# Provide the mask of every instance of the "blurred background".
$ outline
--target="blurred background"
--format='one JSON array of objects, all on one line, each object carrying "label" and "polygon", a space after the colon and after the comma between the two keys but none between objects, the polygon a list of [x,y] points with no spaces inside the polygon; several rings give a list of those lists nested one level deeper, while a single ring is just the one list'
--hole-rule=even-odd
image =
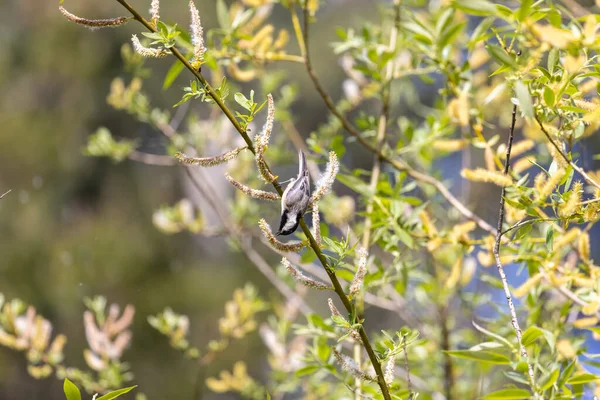
[{"label": "blurred background", "polygon": [[[117,138],[141,139],[145,152],[163,154],[166,141],[156,130],[105,104],[112,79],[124,74],[120,47],[141,30],[137,24],[94,32],[68,22],[57,10],[58,1],[22,0],[0,2],[0,194],[12,190],[0,203],[0,291],[9,299],[20,297],[53,323],[53,332],[68,336],[65,352],[68,365],[86,368],[82,353],[86,346],[83,321],[84,298],[103,294],[111,303],[135,305],[132,345],[123,356],[135,374],[134,383],[153,399],[192,398],[196,373],[195,363],[170,348],[167,340],[147,325],[146,316],[158,313],[168,306],[191,318],[192,343],[203,344],[218,334],[217,322],[233,289],[251,281],[265,299],[277,294],[273,287],[242,254],[232,251],[225,237],[206,238],[187,233],[164,235],[152,223],[153,212],[162,205],[173,204],[193,192],[180,168],[151,166],[129,161],[117,164],[106,158],[85,157],[82,152],[90,134],[100,126],[107,126]],[[311,55],[319,76],[333,98],[339,98],[344,74],[327,43],[336,40],[335,26],[357,26],[368,21],[379,22],[377,5],[383,3],[375,0],[331,0],[318,12],[319,23],[312,27]],[[27,363],[22,354],[0,346],[0,399],[62,399],[62,383],[53,377],[37,381],[27,374]],[[310,84],[302,65],[280,63],[272,68],[285,69],[300,91],[292,109],[298,130],[303,137],[327,120],[328,112]],[[256,334],[247,339],[237,343],[209,366],[208,376],[229,368],[235,360],[245,359],[253,376],[259,378],[265,365],[264,346]],[[153,78],[146,81],[145,86],[154,106],[168,109],[182,97],[180,87],[190,81],[183,73],[168,91],[162,91],[162,81],[172,62],[168,59],[149,62]],[[94,2],[70,0],[64,4],[73,14],[95,18],[127,15],[116,1]],[[188,0],[170,0],[160,12],[163,20],[188,26]],[[492,221],[496,212],[498,192],[482,189],[471,194],[478,199],[479,214]],[[214,0],[196,0],[206,30],[217,26]],[[344,161],[354,167],[369,166],[373,157],[352,146]],[[270,20],[277,27],[292,31],[288,13],[275,11]],[[232,191],[218,170],[208,170],[225,193]],[[189,112],[208,113],[209,105],[191,101]],[[151,1],[130,0],[135,9],[146,12]],[[422,86],[421,101],[435,93],[435,85]],[[275,253],[263,252],[267,260],[276,264],[280,258]],[[458,175],[460,159],[451,158],[449,164]],[[291,177],[296,166],[287,164],[284,179]],[[592,145],[583,155],[590,161],[595,149]],[[237,398],[233,395],[213,395],[206,398]]]}]

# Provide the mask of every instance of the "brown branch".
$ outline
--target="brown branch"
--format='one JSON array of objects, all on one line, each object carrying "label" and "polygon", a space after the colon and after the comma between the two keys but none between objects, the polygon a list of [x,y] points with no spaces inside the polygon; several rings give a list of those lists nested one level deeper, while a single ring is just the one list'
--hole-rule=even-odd
[{"label": "brown branch", "polygon": [[[175,57],[181,61],[184,65],[201,83],[205,91],[214,101],[230,121],[245,141],[250,151],[254,153],[256,152],[252,141],[245,130],[239,123],[230,109],[225,105],[223,101],[200,72],[193,67],[181,52],[174,47],[170,49]],[[300,226],[303,232],[308,239],[312,249],[323,266],[327,274],[333,285],[335,291],[349,314],[354,314],[354,309],[349,299],[346,295],[339,281],[335,272],[329,264],[326,258],[305,222],[301,219]],[[373,367],[377,375],[377,380],[383,396],[385,400],[392,400],[385,380],[381,365],[374,351],[364,327],[361,325],[357,329]],[[131,13],[135,19],[146,27],[150,32],[156,32],[155,27],[147,21],[132,7],[124,0],[116,0]],[[276,179],[271,182],[276,191],[282,196],[283,190],[279,183]],[[265,164],[265,168],[270,171],[269,167]]]},{"label": "brown branch", "polygon": [[367,149],[373,153],[383,161],[387,162],[399,171],[403,171],[416,180],[428,184],[433,185],[444,198],[458,211],[465,217],[477,223],[480,228],[492,234],[496,233],[492,225],[491,225],[471,211],[446,188],[443,183],[428,175],[416,171],[399,159],[393,159],[387,156],[379,149],[363,137],[360,133],[344,116],[337,108],[332,100],[323,87],[313,68],[310,56],[309,47],[309,18],[307,9],[305,7],[304,14],[304,22],[303,41],[306,47],[305,52],[305,64],[307,72],[315,88],[322,98],[330,112],[337,118],[348,133],[355,138]]},{"label": "brown branch", "polygon": [[452,356],[447,352],[451,350],[450,335],[448,316],[448,307],[445,305],[440,305],[439,309],[441,329],[441,346],[444,351],[444,385],[445,395],[448,400],[452,400],[453,398],[454,377]]},{"label": "brown branch", "polygon": [[[387,63],[382,84],[382,107],[378,122],[376,138],[376,149],[380,154],[382,150],[388,121],[389,111],[390,89],[395,63],[393,58]],[[379,156],[375,154],[373,162],[373,166],[367,195],[368,201],[366,208],[362,241],[362,246],[368,253],[370,244],[372,225],[373,223],[371,214],[373,213],[374,205],[373,198],[376,193],[377,184],[379,180],[381,169],[381,160]],[[394,0],[395,17],[390,33],[388,51],[394,52],[396,47],[401,10],[401,0]],[[355,301],[355,305],[358,315],[361,319],[364,312],[364,294],[359,292]],[[361,365],[361,357],[360,344],[356,343],[354,347],[354,357],[357,364]],[[362,380],[356,379],[355,384],[356,390],[355,395],[355,399],[360,398],[362,393]],[[306,52],[305,57],[309,54]]]},{"label": "brown branch", "polygon": [[[531,389],[535,388],[534,372],[528,356],[526,348],[522,345],[522,332],[518,322],[516,313],[506,275],[503,268],[499,253],[502,236],[502,227],[504,222],[505,206],[505,188],[503,185],[501,193],[498,222],[497,226],[495,242],[493,251],[498,271],[503,285],[504,293],[506,297],[511,317],[511,322],[516,335],[521,355],[528,365],[528,371]],[[506,176],[509,171],[512,146],[514,138],[514,132],[516,121],[517,106],[514,105],[512,111],[512,119],[509,134],[506,153],[506,159],[503,172]]]},{"label": "brown branch", "polygon": [[551,137],[549,133],[544,126],[538,115],[536,113],[535,118],[540,128],[547,138],[552,145],[564,160],[577,172],[584,178],[586,182],[600,190],[600,184],[592,178],[580,167],[575,164],[564,152],[560,147]]}]

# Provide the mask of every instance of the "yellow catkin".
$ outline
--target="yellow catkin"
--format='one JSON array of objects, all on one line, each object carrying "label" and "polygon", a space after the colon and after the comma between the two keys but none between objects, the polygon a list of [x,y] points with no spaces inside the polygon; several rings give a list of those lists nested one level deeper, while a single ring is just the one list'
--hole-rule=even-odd
[{"label": "yellow catkin", "polygon": [[590,238],[588,233],[587,232],[583,232],[579,235],[578,240],[578,242],[577,246],[580,258],[585,261],[589,261],[590,253]]},{"label": "yellow catkin", "polygon": [[279,31],[278,36],[273,45],[274,49],[280,50],[281,49],[286,46],[289,40],[289,35],[287,31],[283,29]]},{"label": "yellow catkin", "polygon": [[[520,155],[528,151],[534,147],[536,143],[532,140],[526,139],[518,142],[512,145],[511,150],[511,157],[515,157]],[[502,159],[506,159],[506,145],[503,144],[499,146],[497,151],[499,156]]]},{"label": "yellow catkin", "polygon": [[238,42],[239,47],[243,49],[253,49],[257,46],[264,41],[264,39],[272,35],[274,29],[273,25],[268,24],[264,26],[259,30],[251,40],[242,40]]},{"label": "yellow catkin", "polygon": [[543,276],[541,273],[538,273],[528,279],[520,286],[514,290],[513,291],[513,295],[517,297],[523,297],[528,294],[530,290],[536,286],[541,280]]},{"label": "yellow catkin", "polygon": [[533,166],[533,162],[537,161],[536,160],[534,156],[528,156],[518,160],[513,164],[512,168],[515,173],[520,174],[528,169]]},{"label": "yellow catkin", "polygon": [[545,173],[542,172],[537,175],[536,176],[534,180],[534,186],[535,190],[539,192],[542,188],[544,185],[546,181],[546,177]]},{"label": "yellow catkin", "polygon": [[247,82],[252,80],[257,77],[257,70],[253,68],[245,69],[244,70],[240,69],[238,65],[232,62],[228,65],[227,69],[230,75],[237,80],[243,82]]},{"label": "yellow catkin", "polygon": [[491,147],[487,146],[484,150],[484,159],[487,171],[495,171],[497,170],[497,166],[495,161],[495,157]]},{"label": "yellow catkin", "polygon": [[569,199],[564,203],[559,206],[559,215],[563,217],[570,216],[578,212],[580,208],[581,196],[583,189],[581,181],[577,181],[573,186]]},{"label": "yellow catkin", "polygon": [[556,348],[558,352],[562,358],[567,360],[571,360],[577,357],[577,353],[568,339],[562,339],[557,342],[556,347]]},{"label": "yellow catkin", "polygon": [[558,237],[554,242],[554,247],[555,249],[559,249],[569,244],[577,239],[581,232],[579,228],[573,228],[568,231],[563,235]]},{"label": "yellow catkin", "polygon": [[[567,168],[568,164],[566,160],[562,156],[555,146],[550,143],[547,144],[549,152],[553,159],[558,165],[562,169]],[[562,142],[558,141],[555,140],[555,142],[558,146],[562,148]],[[563,148],[563,152],[564,154],[564,150]]]},{"label": "yellow catkin", "polygon": [[596,109],[600,106],[600,104],[583,100],[579,99],[572,99],[576,106],[583,109],[588,111],[592,111]]},{"label": "yellow catkin", "polygon": [[553,191],[560,182],[566,173],[564,169],[560,168],[543,184],[536,195],[536,201],[545,201],[546,199]]},{"label": "yellow catkin", "polygon": [[518,209],[507,204],[505,207],[506,213],[506,218],[507,222],[512,223],[514,223],[523,219],[527,214],[526,210],[522,209]]},{"label": "yellow catkin", "polygon": [[584,318],[580,318],[573,322],[573,326],[580,329],[582,328],[589,327],[596,325],[598,321],[598,317],[588,317]]},{"label": "yellow catkin", "polygon": [[463,261],[463,257],[459,257],[454,263],[451,270],[449,275],[446,281],[445,286],[447,289],[453,289],[459,281],[459,280],[461,276]]},{"label": "yellow catkin", "polygon": [[450,237],[453,241],[462,242],[469,240],[468,233],[472,231],[476,228],[476,224],[472,221],[468,221],[468,222],[461,224],[455,226],[450,233]]},{"label": "yellow catkin", "polygon": [[597,89],[598,85],[598,81],[592,78],[593,79],[588,80],[583,83],[579,85],[579,90],[582,94],[586,94],[591,91]]},{"label": "yellow catkin", "polygon": [[600,304],[596,301],[592,301],[587,304],[588,305],[583,306],[581,311],[584,315],[591,316],[597,313],[598,309],[600,308]]},{"label": "yellow catkin", "polygon": [[433,146],[435,150],[447,152],[455,152],[464,149],[468,145],[468,141],[464,139],[441,139],[434,141]]},{"label": "yellow catkin", "polygon": [[427,234],[430,238],[438,235],[438,232],[427,211],[423,210],[419,213],[419,218],[422,224],[423,229]]},{"label": "yellow catkin", "polygon": [[485,170],[485,169],[478,168],[474,170],[464,169],[461,171],[461,175],[466,179],[472,181],[480,182],[493,183],[501,187],[508,186],[512,185],[512,179],[508,176],[500,172],[492,171]]},{"label": "yellow catkin", "polygon": [[426,246],[428,251],[431,252],[435,251],[442,243],[442,242],[441,238],[437,237],[427,242],[427,246]]}]

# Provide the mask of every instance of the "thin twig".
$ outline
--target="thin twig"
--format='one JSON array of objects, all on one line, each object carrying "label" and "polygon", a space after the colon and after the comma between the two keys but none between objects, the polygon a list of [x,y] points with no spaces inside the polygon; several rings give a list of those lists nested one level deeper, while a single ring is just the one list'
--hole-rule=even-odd
[{"label": "thin twig", "polygon": [[12,189],[9,189],[9,190],[4,193],[5,194],[0,195],[0,199],[1,199],[12,191]]},{"label": "thin twig", "polygon": [[[393,77],[393,73],[395,65],[394,58],[387,63],[382,84],[382,107],[378,122],[376,138],[376,148],[380,154],[382,150],[387,126],[389,112],[390,88]],[[381,160],[379,156],[374,155],[373,166],[367,195],[369,196],[365,214],[363,235],[362,240],[362,247],[368,252],[369,250],[373,220],[371,215],[374,207],[373,200],[379,180],[381,169]],[[401,0],[394,0],[395,17],[390,32],[388,51],[392,53],[395,52],[400,21],[401,7]],[[361,319],[364,312],[364,294],[359,292],[355,301],[355,306],[357,310],[357,314]],[[359,366],[361,363],[361,348],[359,342],[354,345],[354,358]],[[356,389],[354,397],[358,400],[362,394],[362,381],[356,378],[355,385]]]},{"label": "thin twig", "polygon": [[[534,372],[528,356],[526,348],[522,345],[522,332],[518,322],[516,313],[506,275],[503,268],[499,253],[502,234],[502,228],[504,220],[505,208],[505,187],[502,187],[500,201],[499,214],[495,242],[493,251],[494,255],[508,305],[511,317],[511,322],[516,335],[521,355],[528,365],[528,371],[530,384],[531,388],[535,388]],[[516,121],[517,107],[515,104],[512,110],[512,119],[509,134],[506,153],[506,159],[503,172],[506,176],[509,171],[512,146]]]},{"label": "thin twig", "polygon": [[[177,48],[173,47],[170,50],[175,57],[180,60],[189,71],[198,79],[205,91],[214,101],[230,121],[245,141],[249,149],[253,154],[256,151],[252,141],[246,131],[240,124],[233,113],[227,106],[200,72],[194,68],[183,54]],[[307,225],[302,218],[300,222],[300,226],[303,232],[309,241],[310,246],[323,266],[333,286],[335,291],[349,314],[354,314],[354,308],[341,285],[335,272],[329,264],[326,258]],[[384,374],[379,360],[373,349],[369,338],[363,326],[361,324],[357,329],[369,358],[377,376],[377,381],[385,400],[391,400],[390,393],[384,378]],[[150,32],[156,32],[155,27],[147,21],[132,7],[124,0],[116,0],[123,6],[133,15],[135,19],[145,26]],[[271,183],[277,192],[282,195],[283,189],[276,179]],[[265,164],[265,168],[270,171],[269,167]]]},{"label": "thin twig", "polygon": [[494,227],[478,216],[471,211],[446,188],[443,183],[428,175],[419,172],[410,167],[402,161],[398,159],[393,159],[387,156],[380,150],[363,137],[360,133],[342,114],[337,108],[331,98],[327,93],[320,82],[313,68],[310,57],[309,46],[309,30],[308,13],[305,8],[303,40],[306,47],[305,56],[305,66],[313,85],[324,101],[327,107],[333,115],[337,118],[348,133],[355,138],[366,148],[382,160],[388,163],[398,170],[403,171],[416,180],[428,184],[433,185],[444,198],[458,211],[465,217],[477,223],[480,228],[490,233],[495,234]]},{"label": "thin twig", "polygon": [[161,166],[172,166],[177,164],[176,160],[170,156],[162,155],[158,155],[146,153],[135,150],[129,154],[128,158],[135,161],[143,163],[143,164]]},{"label": "thin twig", "polygon": [[569,158],[555,141],[551,137],[549,133],[544,126],[538,115],[535,115],[535,118],[540,128],[545,135],[549,141],[564,160],[577,172],[591,185],[592,185],[598,189],[600,189],[600,184],[588,175],[582,168],[578,166]]},{"label": "thin twig", "polygon": [[404,359],[406,374],[407,387],[410,394],[408,398],[412,400],[414,396],[414,394],[412,390],[412,386],[410,370],[408,360],[407,348],[406,343],[406,334],[403,335],[402,348],[403,346]]}]

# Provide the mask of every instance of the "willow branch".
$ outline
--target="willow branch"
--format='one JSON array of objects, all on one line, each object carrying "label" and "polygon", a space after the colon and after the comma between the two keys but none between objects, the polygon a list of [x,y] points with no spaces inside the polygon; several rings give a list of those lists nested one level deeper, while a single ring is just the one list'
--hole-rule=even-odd
[{"label": "willow branch", "polygon": [[[389,110],[390,90],[395,63],[393,58],[387,63],[382,84],[382,107],[378,122],[376,138],[376,149],[380,154],[382,150],[388,121]],[[375,194],[381,171],[381,158],[375,154],[374,158],[368,193],[369,198],[366,208],[366,213],[364,221],[364,228],[362,240],[362,247],[368,252],[370,244],[372,226],[373,222],[371,216],[374,208],[373,197]],[[396,48],[401,9],[401,0],[394,0],[395,17],[390,33],[388,51],[393,53]],[[364,313],[364,297],[363,293],[358,293],[355,303],[359,317]],[[360,346],[357,342],[354,347],[354,358],[359,366],[361,363],[361,355]],[[362,380],[356,379],[355,384],[356,390],[355,395],[355,399],[360,398],[362,391]]]},{"label": "willow branch", "polygon": [[332,100],[323,87],[313,68],[310,56],[309,47],[309,18],[307,10],[305,8],[304,23],[303,42],[305,46],[305,64],[307,72],[315,88],[322,98],[330,112],[338,119],[346,131],[366,148],[382,160],[393,166],[397,170],[405,172],[415,180],[434,186],[441,195],[459,212],[466,218],[475,222],[482,229],[492,234],[496,233],[494,227],[478,216],[471,211],[446,188],[443,183],[428,175],[418,172],[399,159],[393,159],[384,154],[382,149],[379,149],[363,137],[360,133],[344,116],[337,108]]},{"label": "willow branch", "polygon": [[[517,317],[506,275],[503,268],[499,253],[502,235],[502,228],[504,220],[505,208],[505,187],[503,186],[501,192],[499,214],[497,227],[494,247],[493,251],[498,271],[500,276],[507,301],[511,317],[511,322],[516,335],[519,348],[521,355],[528,365],[528,371],[531,388],[535,388],[534,379],[534,372],[528,356],[527,351],[522,342],[522,332]],[[514,137],[514,132],[516,121],[517,106],[514,105],[512,111],[512,119],[509,134],[506,153],[506,159],[503,172],[506,176],[509,172],[511,151]]]},{"label": "willow branch", "polygon": [[[175,57],[181,61],[184,65],[200,82],[203,86],[206,92],[214,101],[230,121],[245,141],[249,149],[252,153],[256,152],[252,141],[245,130],[241,126],[230,109],[225,104],[209,83],[199,71],[195,69],[183,55],[173,46],[170,50]],[[330,266],[325,256],[316,242],[309,228],[306,224],[303,219],[300,219],[300,226],[303,232],[308,239],[312,249],[323,266],[333,286],[336,293],[342,302],[348,313],[352,315],[354,313],[354,309],[349,299],[346,295],[333,268]],[[377,381],[379,385],[383,396],[385,400],[392,400],[385,380],[381,365],[374,351],[364,327],[361,325],[358,329],[359,334],[374,369],[377,375]],[[134,9],[124,0],[116,0],[132,14],[134,18],[152,32],[156,31],[152,24],[147,21]],[[282,196],[283,190],[279,183],[276,179],[271,182],[276,191]],[[267,169],[271,169],[265,163]]]},{"label": "willow branch", "polygon": [[547,138],[552,145],[564,160],[577,172],[583,177],[586,182],[600,190],[600,184],[588,175],[583,169],[575,164],[564,152],[556,142],[551,137],[549,133],[544,126],[538,115],[535,115],[535,118],[540,128]]}]

